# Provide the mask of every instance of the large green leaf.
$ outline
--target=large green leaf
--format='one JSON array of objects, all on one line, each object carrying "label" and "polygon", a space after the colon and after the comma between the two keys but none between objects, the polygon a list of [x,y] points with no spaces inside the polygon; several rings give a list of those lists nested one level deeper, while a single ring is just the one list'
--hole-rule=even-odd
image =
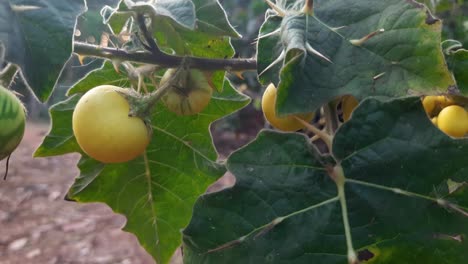
[{"label": "large green leaf", "polygon": [[[280,114],[314,111],[324,103],[343,94],[351,94],[360,99],[370,95],[399,96],[411,93],[424,93],[445,92],[454,82],[446,66],[440,45],[441,21],[432,16],[424,6],[413,1],[401,0],[376,1],[370,0],[344,1],[336,0],[314,0],[314,15],[307,15],[294,9],[287,11],[285,17],[269,16],[260,30],[257,56],[261,81],[266,84],[273,80],[279,86],[277,105]],[[365,42],[362,38],[376,33]]]},{"label": "large green leaf", "polygon": [[468,139],[451,139],[434,127],[425,114],[418,97],[385,101],[368,98],[354,112],[352,118],[337,131],[333,144],[333,155],[335,162],[320,162],[320,157],[304,135],[293,133],[280,133],[267,130],[261,132],[255,141],[232,154],[227,161],[227,167],[236,177],[235,187],[203,196],[195,204],[192,220],[184,232],[184,259],[186,263],[346,263],[355,256],[361,261],[367,260],[371,263],[426,263],[430,264],[451,263],[463,263],[468,257],[468,242],[465,238],[468,234],[468,204],[463,195],[439,191],[435,187],[442,184],[447,189],[447,178],[460,183],[468,181]]},{"label": "large green leaf", "polygon": [[[142,244],[158,263],[167,263],[175,250],[181,243],[180,230],[188,224],[196,198],[205,192],[206,188],[224,173],[225,167],[216,162],[217,154],[213,146],[208,126],[214,121],[246,105],[248,101],[246,97],[238,93],[225,80],[223,93],[215,92],[208,106],[201,113],[191,116],[178,116],[166,110],[162,104],[158,104],[152,118],[153,138],[144,156],[127,163],[105,165],[93,160],[84,154],[79,164],[80,173],[69,193],[69,197],[80,202],[105,202],[115,211],[126,216],[128,220],[125,230],[134,233]],[[91,73],[71,91],[75,94],[69,99],[56,105],[51,108],[52,124],[51,130],[34,156],[43,156],[60,155],[72,152],[82,152],[77,144],[71,127],[73,110],[82,93],[99,84],[123,84],[123,79],[115,81],[116,76],[121,79],[108,62],[102,70]]]},{"label": "large green leaf", "polygon": [[86,10],[84,0],[5,0],[0,2],[0,51],[3,50],[0,61],[6,60],[19,66],[24,80],[42,102],[47,100],[52,91],[63,66],[70,56],[72,49],[72,42],[77,16]]}]

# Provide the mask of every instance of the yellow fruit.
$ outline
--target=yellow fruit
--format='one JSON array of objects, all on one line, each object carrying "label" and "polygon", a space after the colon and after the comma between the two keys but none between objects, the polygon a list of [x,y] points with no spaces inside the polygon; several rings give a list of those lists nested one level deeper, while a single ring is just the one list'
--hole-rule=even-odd
[{"label": "yellow fruit", "polygon": [[103,85],[94,88],[89,91],[80,99],[75,108],[72,119],[74,135],[82,150],[91,157],[104,163],[116,163],[129,161],[137,157],[143,153],[150,141],[150,134],[143,120],[137,117],[128,117],[130,107],[128,101],[119,93],[126,90],[119,87],[108,85]]},{"label": "yellow fruit", "polygon": [[451,105],[443,109],[439,114],[437,120],[437,124],[440,130],[449,135],[453,137],[463,137],[468,131],[468,115],[466,111],[463,107],[456,105]]},{"label": "yellow fruit", "polygon": [[431,118],[432,123],[436,126],[438,126],[437,123],[438,119],[437,115],[436,117]]},{"label": "yellow fruit", "polygon": [[[212,89],[205,74],[198,70],[190,70],[181,72],[179,77],[172,83],[172,89],[165,94],[162,100],[166,106],[170,111],[180,115],[193,115],[202,111],[209,103],[212,95]],[[170,81],[177,69],[168,69],[162,77],[160,84],[163,85]]]},{"label": "yellow fruit", "polygon": [[441,95],[435,96],[425,96],[422,102],[426,113],[431,116],[435,112],[437,112],[441,110],[441,109],[454,104],[453,100],[445,96]]},{"label": "yellow fruit", "polygon": [[296,131],[304,128],[304,125],[297,120],[294,116],[296,116],[302,119],[307,122],[310,122],[314,117],[314,113],[310,113],[293,115],[282,117],[277,116],[275,107],[276,105],[277,91],[276,87],[272,84],[267,86],[267,87],[263,95],[262,100],[262,109],[265,117],[268,122],[274,127],[280,130],[285,131]]},{"label": "yellow fruit", "polygon": [[345,122],[349,120],[351,116],[352,113],[359,103],[359,102],[354,96],[350,95],[347,95],[343,97],[342,104],[343,119]]}]

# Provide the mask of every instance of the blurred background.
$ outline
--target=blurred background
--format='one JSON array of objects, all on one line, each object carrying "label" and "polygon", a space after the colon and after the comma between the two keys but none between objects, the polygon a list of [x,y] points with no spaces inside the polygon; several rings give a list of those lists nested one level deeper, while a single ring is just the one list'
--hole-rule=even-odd
[{"label": "blurred background", "polygon": [[[150,256],[141,248],[133,235],[121,231],[125,218],[112,212],[105,204],[80,204],[64,201],[63,198],[78,172],[76,165],[79,155],[69,155],[58,157],[33,159],[32,154],[48,131],[49,121],[48,107],[63,100],[72,80],[78,77],[65,73],[50,100],[44,104],[39,103],[24,85],[17,79],[12,89],[23,95],[21,99],[28,109],[28,120],[25,137],[19,148],[13,154],[10,161],[10,171],[7,181],[0,181],[0,264],[52,263],[114,263],[129,264],[154,263]],[[259,130],[266,126],[260,108],[260,103],[263,87],[258,83],[255,72],[244,72],[241,77],[233,75],[229,77],[238,90],[252,97],[252,103],[242,110],[214,123],[211,128],[215,144],[222,157],[226,157],[230,152],[251,140]],[[267,6],[263,0],[220,0],[228,13],[228,17],[232,24],[244,38],[231,41],[238,57],[247,58],[255,56],[255,40],[259,28],[262,23]],[[463,0],[421,0],[430,10],[444,21],[443,39],[456,39],[463,43],[464,47],[468,49],[468,2]],[[110,0],[105,1],[89,0],[88,5],[90,9],[114,1]],[[233,183],[233,179],[227,175],[214,188]],[[89,61],[83,70],[99,66],[98,61]],[[6,170],[5,161],[0,161],[0,175]],[[68,67],[74,67],[78,64],[76,58]],[[173,263],[180,263],[180,256],[176,255]]]}]

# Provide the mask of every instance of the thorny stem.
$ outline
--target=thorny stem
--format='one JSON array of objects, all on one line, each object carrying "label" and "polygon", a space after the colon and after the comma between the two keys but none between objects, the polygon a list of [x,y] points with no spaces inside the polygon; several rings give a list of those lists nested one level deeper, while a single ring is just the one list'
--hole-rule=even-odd
[{"label": "thorny stem", "polygon": [[269,0],[265,0],[265,1],[270,7],[271,8],[275,11],[277,12],[277,13],[280,17],[284,17],[286,16],[286,12],[278,6]]},{"label": "thorny stem", "polygon": [[230,59],[226,58],[222,59],[205,58],[201,57],[171,55],[161,51],[146,25],[144,14],[137,14],[137,21],[144,40],[141,40],[141,44],[145,47],[146,51],[128,51],[123,49],[107,47],[80,42],[74,42],[73,51],[82,56],[106,58],[115,61],[126,61],[149,64],[156,65],[163,68],[177,68],[184,62],[187,67],[207,71],[225,70],[230,71],[257,70],[257,61],[254,59]]},{"label": "thorny stem", "polygon": [[74,52],[83,56],[106,58],[112,60],[127,61],[157,65],[163,68],[175,68],[179,66],[185,58],[189,67],[207,71],[212,71],[221,70],[232,71],[255,70],[257,69],[257,61],[254,59],[211,59],[198,57],[170,55],[165,53],[156,54],[146,51],[140,51],[132,52],[117,48],[103,47],[96,45],[80,42],[74,42]]}]

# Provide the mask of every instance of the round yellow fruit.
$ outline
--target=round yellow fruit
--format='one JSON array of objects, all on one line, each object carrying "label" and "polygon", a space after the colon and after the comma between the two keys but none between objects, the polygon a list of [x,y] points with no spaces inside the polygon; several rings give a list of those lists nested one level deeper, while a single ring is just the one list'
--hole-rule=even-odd
[{"label": "round yellow fruit", "polygon": [[437,112],[441,109],[454,104],[453,100],[443,95],[431,95],[429,96],[425,96],[422,102],[426,113],[431,116],[436,110]]},{"label": "round yellow fruit", "polygon": [[73,113],[72,121],[73,125],[73,131],[76,139],[82,150],[91,157],[103,163],[116,163],[129,161],[137,157],[143,153],[150,141],[150,134],[143,120],[137,117],[128,117],[129,113],[130,107],[128,102],[120,92],[124,92],[126,90],[119,87],[108,85],[102,85],[89,90],[78,102]]},{"label": "round yellow fruit", "polygon": [[354,96],[350,95],[347,95],[343,97],[342,104],[343,119],[345,122],[349,120],[351,116],[352,113],[359,103],[359,102]]},{"label": "round yellow fruit", "polygon": [[[200,112],[209,104],[212,94],[212,89],[205,75],[200,70],[187,70],[180,73],[176,80],[170,85],[174,86],[163,96],[162,100],[169,110],[179,115],[193,115]],[[161,80],[160,85],[164,85],[171,80],[172,76],[176,73],[177,69],[170,69],[166,71]]]},{"label": "round yellow fruit", "polygon": [[278,117],[276,114],[275,104],[276,106],[277,90],[273,84],[269,84],[266,89],[263,95],[262,100],[262,109],[265,117],[268,122],[274,127],[280,130],[285,131],[296,131],[304,128],[304,125],[293,116],[297,116],[307,122],[310,122],[314,117],[314,113],[309,113],[303,114],[291,115],[283,117]]},{"label": "round yellow fruit", "polygon": [[437,127],[445,133],[453,137],[463,137],[468,131],[468,115],[466,111],[463,107],[456,105],[451,105],[444,108],[439,114],[437,118]]}]

